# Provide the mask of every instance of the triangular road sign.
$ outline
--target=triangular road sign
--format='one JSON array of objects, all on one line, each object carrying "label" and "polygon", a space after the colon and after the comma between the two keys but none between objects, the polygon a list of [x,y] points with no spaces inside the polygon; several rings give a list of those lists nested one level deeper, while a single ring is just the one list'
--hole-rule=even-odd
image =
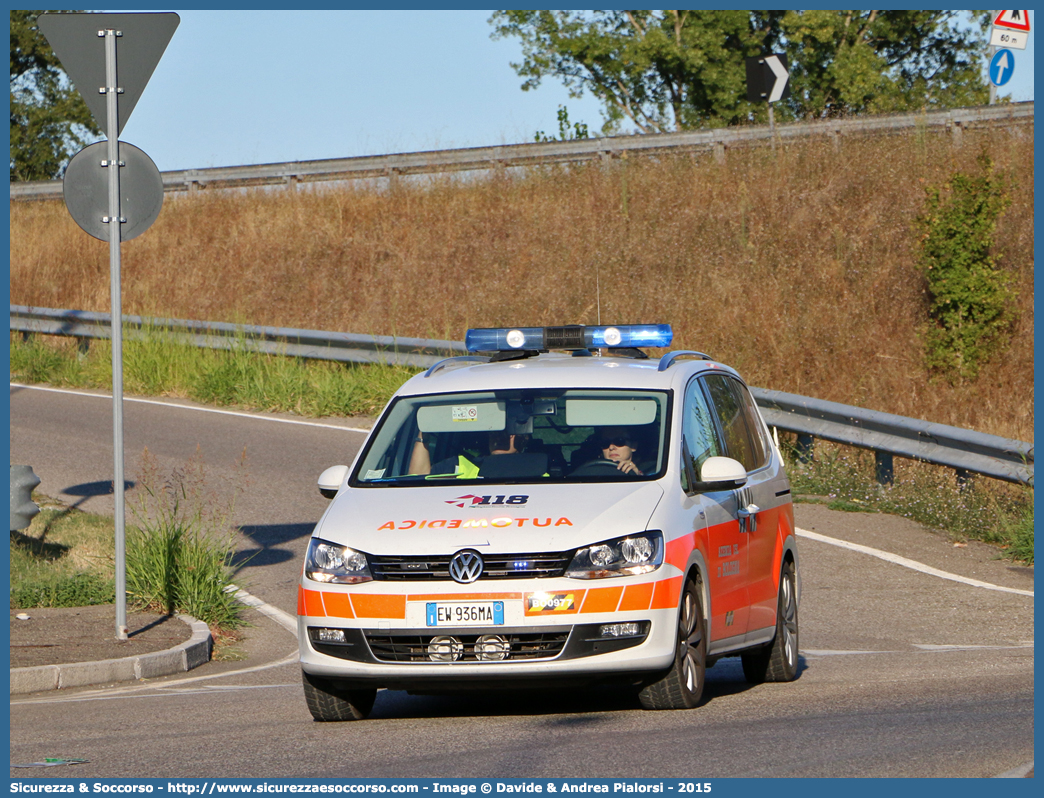
[{"label": "triangular road sign", "polygon": [[[73,83],[80,92],[99,127],[111,137],[118,138],[181,20],[176,13],[47,13],[40,16],[36,22]],[[98,92],[106,83],[105,36],[98,33],[107,29],[121,31],[116,44],[117,87],[124,90],[118,97],[118,131],[108,131],[106,95]]]},{"label": "triangular road sign", "polygon": [[1008,29],[1026,32],[1030,32],[1030,23],[1028,10],[1002,10],[993,23],[994,26]]}]

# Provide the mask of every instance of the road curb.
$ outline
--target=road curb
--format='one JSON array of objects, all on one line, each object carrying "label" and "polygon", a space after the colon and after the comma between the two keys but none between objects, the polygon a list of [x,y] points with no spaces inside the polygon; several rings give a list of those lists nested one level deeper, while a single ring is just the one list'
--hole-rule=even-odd
[{"label": "road curb", "polygon": [[155,652],[117,659],[46,666],[10,668],[10,694],[14,695],[116,682],[134,681],[174,674],[191,670],[209,661],[214,643],[208,625],[187,615],[176,615],[178,619],[189,625],[192,633],[190,639],[168,650]]}]

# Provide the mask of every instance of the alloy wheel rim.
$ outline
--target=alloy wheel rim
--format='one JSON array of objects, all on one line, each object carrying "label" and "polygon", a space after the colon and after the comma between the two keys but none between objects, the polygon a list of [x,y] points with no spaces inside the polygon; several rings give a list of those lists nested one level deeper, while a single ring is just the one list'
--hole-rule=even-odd
[{"label": "alloy wheel rim", "polygon": [[793,587],[792,577],[788,574],[783,578],[782,589],[783,597],[782,620],[782,630],[784,637],[784,652],[788,665],[793,666],[796,661],[797,651],[796,641],[797,635],[796,604]]},{"label": "alloy wheel rim", "polygon": [[684,685],[687,691],[694,694],[699,690],[701,678],[700,671],[700,659],[699,655],[703,640],[697,615],[695,598],[692,594],[687,592],[684,596],[682,614],[682,625],[679,646],[681,650],[682,658],[681,666]]}]

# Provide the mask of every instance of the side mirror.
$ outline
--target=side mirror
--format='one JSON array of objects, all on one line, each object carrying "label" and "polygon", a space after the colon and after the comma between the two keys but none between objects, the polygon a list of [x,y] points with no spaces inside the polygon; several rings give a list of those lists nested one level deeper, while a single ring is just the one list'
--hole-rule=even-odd
[{"label": "side mirror", "polygon": [[349,471],[349,467],[344,465],[337,465],[329,468],[322,472],[318,479],[318,485],[320,493],[327,499],[331,499],[335,497],[347,476]]},{"label": "side mirror", "polygon": [[717,490],[737,489],[747,483],[747,474],[741,463],[734,459],[720,456],[714,456],[707,459],[703,464],[700,470],[701,484],[708,489]]}]

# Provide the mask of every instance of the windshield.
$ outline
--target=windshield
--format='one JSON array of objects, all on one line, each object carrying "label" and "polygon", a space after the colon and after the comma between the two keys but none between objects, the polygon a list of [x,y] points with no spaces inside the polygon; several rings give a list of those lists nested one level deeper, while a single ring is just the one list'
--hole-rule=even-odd
[{"label": "windshield", "polygon": [[536,482],[623,481],[654,479],[662,473],[666,459],[666,435],[669,394],[663,391],[562,389],[504,391],[400,397],[388,410],[349,482],[353,487],[425,485],[453,480],[498,484]]}]

